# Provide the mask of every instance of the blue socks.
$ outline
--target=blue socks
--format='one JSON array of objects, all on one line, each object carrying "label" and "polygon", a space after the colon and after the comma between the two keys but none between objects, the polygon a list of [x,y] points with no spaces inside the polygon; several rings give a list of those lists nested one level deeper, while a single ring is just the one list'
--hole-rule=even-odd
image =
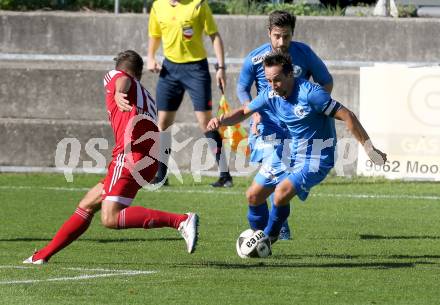
[{"label": "blue socks", "polygon": [[[274,202],[274,193],[272,193],[269,198],[270,198],[271,208],[272,210],[275,205]],[[287,228],[285,229],[290,230],[289,227],[288,223],[288,219],[286,218],[287,219],[283,222],[282,227],[283,228]]]},{"label": "blue socks", "polygon": [[285,222],[287,226],[287,219],[290,213],[290,203],[285,206],[275,206],[273,198],[274,198],[273,193],[270,197],[271,206],[271,210],[269,214],[269,212],[267,203],[265,202],[257,206],[249,205],[248,208],[248,215],[247,215],[249,223],[251,229],[256,230],[264,230],[264,233],[269,236],[274,236],[278,237],[281,228]]},{"label": "blue socks", "polygon": [[264,230],[264,229],[267,225],[269,217],[269,213],[268,206],[266,202],[263,203],[257,206],[253,206],[249,205],[248,208],[248,218],[249,224],[251,229],[256,230]]},{"label": "blue socks", "polygon": [[269,220],[264,232],[266,235],[274,237],[278,237],[279,234],[282,226],[288,217],[290,213],[290,204],[285,205],[287,206],[277,206],[273,205],[269,216]]}]

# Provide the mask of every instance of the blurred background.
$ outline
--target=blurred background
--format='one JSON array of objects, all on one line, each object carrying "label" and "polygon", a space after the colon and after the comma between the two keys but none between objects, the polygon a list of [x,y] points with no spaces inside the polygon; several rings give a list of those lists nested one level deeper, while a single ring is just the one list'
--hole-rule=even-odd
[{"label": "blurred background", "polygon": [[[249,51],[267,42],[267,13],[275,9],[286,9],[298,16],[294,39],[309,44],[328,66],[334,78],[333,96],[353,110],[370,129],[376,124],[381,130],[373,129],[372,138],[377,138],[381,147],[390,153],[390,162],[398,161],[400,172],[392,177],[439,180],[440,174],[440,128],[434,117],[440,117],[440,100],[437,87],[440,42],[438,35],[440,19],[436,17],[440,2],[431,0],[395,0],[399,15],[394,17],[382,17],[372,16],[380,1],[322,0],[271,2],[273,1],[210,1],[225,47],[228,83],[226,97],[233,108],[239,105],[235,95],[235,84],[243,59]],[[148,12],[151,1],[73,0],[42,1],[0,0],[0,106],[0,171],[56,171],[61,167],[69,167],[79,171],[103,172],[105,167],[98,160],[109,160],[113,136],[108,125],[103,96],[102,78],[106,71],[113,68],[112,58],[123,49],[133,49],[146,57]],[[175,140],[179,143],[191,138],[190,144],[174,152],[174,158],[182,170],[190,170],[194,142],[201,137],[190,103],[187,96],[178,113],[175,127]],[[343,164],[345,175],[390,175],[392,170],[368,168],[368,164],[359,164],[356,158]],[[142,82],[154,95],[157,75],[145,71]],[[211,44],[207,41],[212,74],[215,60]],[[377,75],[387,75],[380,90],[372,81],[378,79]],[[340,140],[349,136],[343,125],[337,125]],[[213,82],[214,108],[220,98],[220,93]],[[383,65],[403,68],[403,70],[383,69]],[[379,117],[387,122],[369,122],[368,118],[375,120]],[[420,17],[422,11],[430,11],[430,16]],[[390,11],[390,1],[385,1],[386,12]],[[383,113],[387,109],[386,115],[375,116],[374,111]],[[350,148],[357,157],[357,145]],[[78,152],[78,158],[69,158],[74,152]],[[435,78],[423,83],[427,75]],[[233,154],[230,168],[235,169]],[[57,150],[64,158],[56,158]],[[405,121],[396,119],[407,116]],[[396,108],[405,113],[400,115]]]}]

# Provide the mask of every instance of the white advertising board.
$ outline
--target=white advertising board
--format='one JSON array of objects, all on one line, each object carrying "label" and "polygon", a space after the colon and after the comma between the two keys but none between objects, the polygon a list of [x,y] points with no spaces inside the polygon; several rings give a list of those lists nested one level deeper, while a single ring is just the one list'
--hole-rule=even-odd
[{"label": "white advertising board", "polygon": [[363,149],[359,149],[357,171],[358,175],[373,176],[384,176],[391,179],[422,179],[440,181],[440,67],[425,67],[413,68],[404,66],[383,65],[379,66],[360,68],[360,120],[370,136],[375,146],[388,154],[388,162],[383,166],[376,166],[370,162]]}]

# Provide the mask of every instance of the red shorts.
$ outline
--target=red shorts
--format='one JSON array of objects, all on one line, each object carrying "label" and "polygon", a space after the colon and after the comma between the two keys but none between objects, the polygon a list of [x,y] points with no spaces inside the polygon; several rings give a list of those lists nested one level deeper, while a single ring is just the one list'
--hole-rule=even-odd
[{"label": "red shorts", "polygon": [[139,189],[154,178],[158,168],[158,161],[140,152],[132,152],[128,155],[121,153],[115,156],[109,165],[107,175],[104,181],[104,187],[102,197],[103,200],[107,200],[117,202],[121,204],[129,206],[135,197]]}]

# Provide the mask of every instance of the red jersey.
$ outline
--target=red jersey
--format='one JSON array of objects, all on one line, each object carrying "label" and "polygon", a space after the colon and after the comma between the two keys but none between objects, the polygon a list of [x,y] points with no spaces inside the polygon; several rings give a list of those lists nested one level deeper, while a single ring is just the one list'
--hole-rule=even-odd
[{"label": "red jersey", "polygon": [[[111,70],[104,76],[104,86],[106,90],[106,104],[110,122],[113,130],[115,141],[115,146],[111,155],[114,157],[120,153],[124,152],[124,149],[128,144],[133,145],[135,141],[139,139],[149,131],[158,132],[157,123],[157,109],[156,104],[150,93],[141,85],[139,81],[122,71],[115,70]],[[131,106],[133,106],[131,112],[123,112],[118,109],[114,98],[115,92],[115,81],[122,76],[126,76],[131,80],[131,85],[126,98]],[[150,138],[138,144],[138,146],[151,148]],[[153,141],[157,139],[158,135],[153,140]]]}]

